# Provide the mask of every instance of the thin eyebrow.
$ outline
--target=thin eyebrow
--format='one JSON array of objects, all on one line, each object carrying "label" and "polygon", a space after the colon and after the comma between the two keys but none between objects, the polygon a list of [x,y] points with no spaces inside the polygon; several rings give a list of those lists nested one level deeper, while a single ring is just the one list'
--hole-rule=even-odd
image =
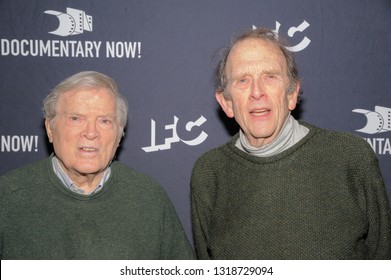
[{"label": "thin eyebrow", "polygon": [[[64,112],[61,114],[70,115],[84,116],[84,117],[88,115],[78,112]],[[104,117],[109,118],[116,118],[116,115],[114,114],[109,114],[105,115],[99,115],[98,118]]]},{"label": "thin eyebrow", "polygon": [[[266,70],[268,71],[263,71],[257,75],[261,76],[266,75],[282,76],[282,75],[281,71],[275,70]],[[228,80],[230,82],[239,80],[243,78],[243,77],[250,76],[252,77],[254,75],[247,73],[249,72],[242,72],[244,73],[239,73],[232,78]]]},{"label": "thin eyebrow", "polygon": [[78,113],[67,112],[63,113],[59,113],[60,116],[61,114],[67,117],[77,116],[78,117],[85,117],[85,115]]},{"label": "thin eyebrow", "polygon": [[262,71],[261,75],[267,74],[268,75],[282,75],[282,72],[278,70],[269,70],[265,71]]},{"label": "thin eyebrow", "polygon": [[114,119],[118,118],[114,115],[100,115],[102,116],[98,116],[98,118],[104,118]]}]

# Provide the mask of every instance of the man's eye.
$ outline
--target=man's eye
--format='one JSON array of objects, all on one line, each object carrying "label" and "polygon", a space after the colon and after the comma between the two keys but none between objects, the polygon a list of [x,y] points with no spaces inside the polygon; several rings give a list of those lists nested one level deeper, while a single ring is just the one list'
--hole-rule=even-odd
[{"label": "man's eye", "polygon": [[111,124],[111,120],[109,119],[103,119],[100,121],[104,124]]},{"label": "man's eye", "polygon": [[262,79],[265,81],[273,81],[280,80],[280,78],[281,76],[277,74],[264,74],[263,76],[262,74]]},{"label": "man's eye", "polygon": [[81,121],[81,118],[77,116],[70,116],[69,119],[71,122],[77,122]]},{"label": "man's eye", "polygon": [[244,77],[239,79],[235,82],[235,87],[236,87],[240,89],[245,89],[250,83],[250,79],[248,77]]},{"label": "man's eye", "polygon": [[84,120],[82,117],[78,116],[69,116],[68,119],[68,123],[72,125],[82,125]]},{"label": "man's eye", "polygon": [[101,118],[98,120],[98,124],[99,123],[101,127],[106,127],[104,128],[111,127],[113,126],[113,119],[109,118]]}]

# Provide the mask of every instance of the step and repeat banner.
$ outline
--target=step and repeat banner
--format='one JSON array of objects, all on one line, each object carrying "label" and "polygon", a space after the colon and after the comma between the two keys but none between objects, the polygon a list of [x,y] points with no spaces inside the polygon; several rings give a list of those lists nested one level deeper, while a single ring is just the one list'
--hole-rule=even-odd
[{"label": "step and repeat banner", "polygon": [[129,101],[130,113],[127,130],[117,157],[120,161],[156,179],[167,190],[188,236],[192,240],[190,212],[189,181],[194,162],[202,153],[227,141],[239,128],[226,119],[214,98],[213,81],[213,53],[228,44],[233,35],[247,28],[268,27],[287,38],[297,59],[303,90],[302,101],[295,113],[295,117],[325,128],[351,132],[367,140],[378,156],[389,196],[391,193],[391,0],[197,0],[148,0],[144,1],[118,0],[83,1],[75,0],[62,1],[40,0],[0,0],[0,175],[10,170],[46,157],[51,153],[51,147],[47,142],[42,111],[42,100],[56,84],[76,72],[91,70],[102,72],[114,78]]}]

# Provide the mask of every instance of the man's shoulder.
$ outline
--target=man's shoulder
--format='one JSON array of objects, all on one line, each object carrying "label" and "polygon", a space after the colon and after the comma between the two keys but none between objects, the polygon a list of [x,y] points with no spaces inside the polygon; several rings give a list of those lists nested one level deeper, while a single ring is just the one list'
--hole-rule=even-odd
[{"label": "man's shoulder", "polygon": [[144,173],[139,171],[134,168],[127,165],[123,163],[118,161],[114,161],[111,165],[112,170],[117,174],[115,175],[119,175],[125,180],[140,180],[153,181],[152,177]]},{"label": "man's shoulder", "polygon": [[312,131],[319,146],[319,148],[326,145],[329,149],[333,148],[338,149],[338,148],[346,152],[351,152],[358,153],[363,152],[372,154],[373,150],[367,141],[363,138],[351,132],[347,131],[343,131],[335,130],[327,128],[321,128],[311,124],[304,122],[300,122]]},{"label": "man's shoulder", "polygon": [[212,173],[219,169],[224,168],[224,165],[231,161],[235,154],[234,150],[236,149],[235,144],[238,135],[234,135],[236,136],[231,137],[228,141],[221,145],[206,151],[197,158],[194,164],[192,171],[193,176],[200,173],[203,174],[208,173]]},{"label": "man's shoulder", "polygon": [[210,160],[219,160],[220,157],[228,153],[231,149],[235,147],[235,143],[238,138],[238,134],[237,134],[232,137],[228,139],[225,143],[219,146],[213,148],[206,151],[200,156],[198,157],[197,161]]},{"label": "man's shoulder", "polygon": [[31,176],[36,177],[40,175],[45,173],[48,165],[49,160],[50,161],[49,157],[41,160],[21,166],[11,170],[0,176],[0,181],[15,180],[30,180]]},{"label": "man's shoulder", "polygon": [[115,181],[125,186],[126,188],[150,193],[152,192],[161,194],[164,190],[156,180],[149,175],[137,170],[136,169],[118,161],[114,161],[111,165],[112,171],[112,175]]},{"label": "man's shoulder", "polygon": [[22,166],[9,171],[0,177],[0,191],[2,195],[6,195],[6,193],[11,193],[17,191],[27,190],[31,189],[31,185],[41,180],[45,177],[48,171],[47,167],[51,158],[46,158],[32,163],[30,163]]}]

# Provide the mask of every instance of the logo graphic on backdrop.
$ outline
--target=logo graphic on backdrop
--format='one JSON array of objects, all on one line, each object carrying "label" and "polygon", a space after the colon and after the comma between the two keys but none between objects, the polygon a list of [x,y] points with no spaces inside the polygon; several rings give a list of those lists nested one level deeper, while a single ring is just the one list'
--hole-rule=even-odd
[{"label": "logo graphic on backdrop", "polygon": [[352,112],[364,114],[366,116],[367,120],[367,124],[361,129],[356,130],[356,131],[365,133],[370,134],[382,133],[383,132],[391,131],[391,108],[384,107],[380,106],[375,106],[375,111],[372,111],[364,109],[354,109]]},{"label": "logo graphic on backdrop", "polygon": [[66,13],[50,10],[43,12],[46,14],[53,15],[57,17],[59,21],[59,25],[57,29],[48,33],[52,34],[65,37],[65,36],[76,35],[80,34],[84,32],[84,30],[92,32],[92,16],[86,14],[84,11],[76,9],[71,8],[67,8]]},{"label": "logo graphic on backdrop", "polygon": [[[293,26],[288,29],[287,35],[292,38],[298,32],[300,33],[305,31],[310,25],[305,19],[301,24],[297,26]],[[292,52],[299,52],[305,49],[310,44],[311,40],[306,36],[304,36],[304,37],[301,41],[301,42],[294,46],[287,47],[288,50]],[[272,31],[278,36],[281,25],[281,23],[277,21],[276,22],[276,28]],[[258,28],[254,25],[253,26],[253,30],[254,29]]]},{"label": "logo graphic on backdrop", "polygon": [[[203,131],[195,138],[192,140],[184,140],[179,137],[177,131],[177,127],[179,119],[174,114],[174,123],[170,124],[164,126],[165,130],[171,131],[171,136],[165,139],[164,144],[156,144],[156,124],[155,120],[151,119],[151,145],[146,147],[142,147],[143,150],[148,153],[151,152],[155,152],[161,150],[166,150],[171,149],[171,144],[175,143],[182,142],[190,146],[195,146],[200,144],[205,141],[208,136],[208,134]],[[193,122],[191,121],[186,123],[185,127],[186,131],[191,131],[195,127],[199,127],[207,121],[207,119],[201,115],[197,120]]]},{"label": "logo graphic on backdrop", "polygon": [[[355,109],[351,112],[362,114],[366,117],[367,123],[363,128],[355,130],[359,132],[372,135],[375,134],[379,134],[391,131],[391,108],[380,106],[375,106],[374,111],[369,110],[365,109]],[[364,138],[372,147],[376,153],[381,154],[391,154],[391,143],[390,138],[378,138],[372,137],[370,138]]]},{"label": "logo graphic on backdrop", "polygon": [[[141,42],[103,41],[88,41],[66,40],[53,40],[31,39],[22,39],[0,38],[0,56],[44,57],[59,57],[82,58],[98,58],[102,57],[109,58],[124,58],[126,59],[141,58]],[[63,37],[67,37],[73,35],[82,35],[87,31],[92,32],[93,28],[93,17],[84,11],[78,9],[67,7],[66,13],[52,10],[47,10],[42,13],[57,17],[59,21],[59,25],[57,30],[47,32],[53,35]]]}]

